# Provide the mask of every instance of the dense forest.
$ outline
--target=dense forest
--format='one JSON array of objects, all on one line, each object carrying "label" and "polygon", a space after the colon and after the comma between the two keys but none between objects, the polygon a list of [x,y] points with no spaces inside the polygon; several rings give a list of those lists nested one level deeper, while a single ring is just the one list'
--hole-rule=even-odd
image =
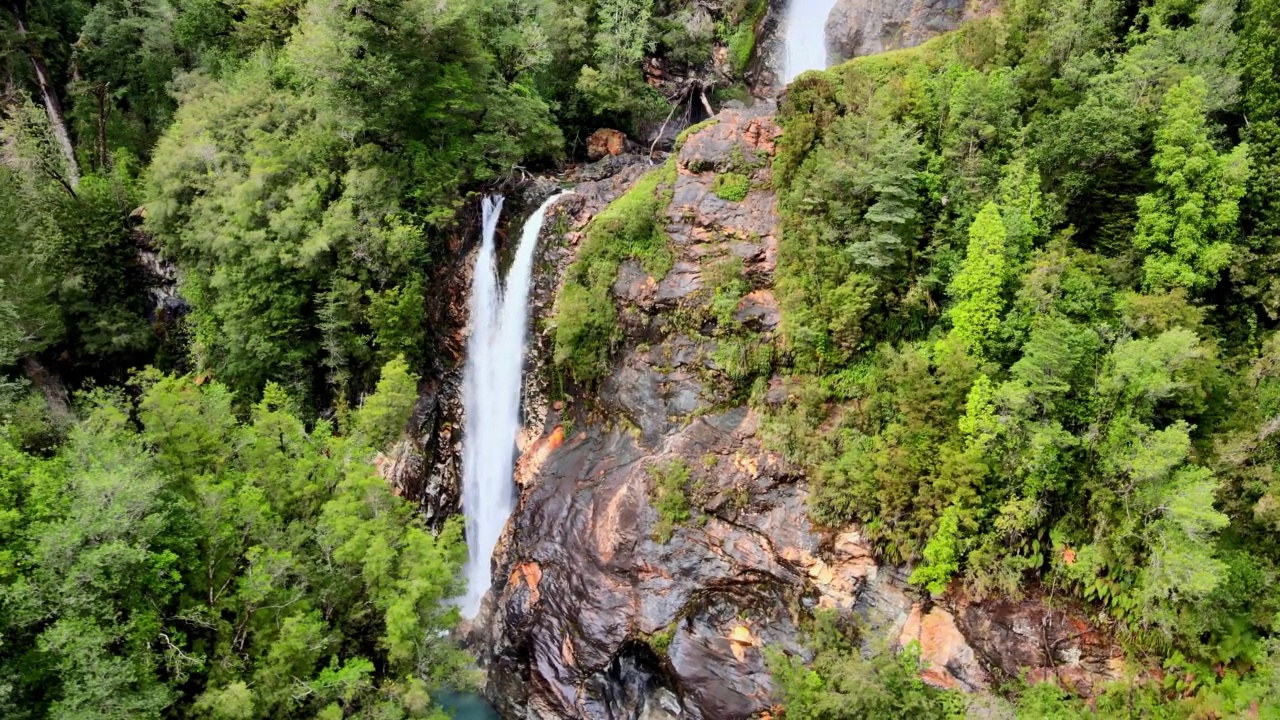
[{"label": "dense forest", "polygon": [[[474,687],[469,661],[451,639],[465,553],[459,523],[431,529],[375,473],[371,460],[403,427],[416,398],[418,373],[435,363],[424,306],[430,269],[461,225],[461,211],[476,192],[580,154],[586,135],[598,127],[660,121],[679,92],[645,82],[643,62],[657,54],[675,71],[708,61],[714,44],[735,48],[738,77],[749,57],[763,3],[706,8],[678,0],[498,0],[338,2],[187,0],[15,0],[0,7],[0,659],[0,718],[389,718],[433,716],[438,687]],[[176,272],[181,303],[168,302],[138,260],[156,250]]]},{"label": "dense forest", "polygon": [[[432,529],[375,473],[372,457],[400,434],[417,398],[417,378],[438,363],[426,309],[432,278],[476,193],[581,159],[588,134],[607,126],[644,138],[679,105],[749,99],[744,82],[768,4],[759,0],[10,0],[0,13],[0,718],[392,718],[441,716],[434,693],[476,683],[470,659],[451,638],[466,551],[459,522]],[[777,100],[782,136],[772,170],[783,225],[776,278],[783,327],[777,340],[754,338],[730,319],[748,284],[733,267],[714,280],[723,358],[741,398],[762,412],[770,445],[807,472],[814,523],[861,527],[884,562],[910,565],[921,594],[1016,597],[1048,587],[1115,626],[1131,661],[1130,679],[1087,701],[1052,683],[1005,688],[1021,717],[1280,717],[1280,183],[1280,4],[1267,0],[1006,0],[997,12],[924,44],[801,75]],[[554,366],[576,393],[597,390],[620,334],[611,286],[627,257],[660,278],[672,266],[658,218],[675,165],[664,164],[596,218],[554,308]],[[771,658],[786,718],[955,717],[966,712],[959,696],[921,683],[912,653],[868,655],[845,626],[821,614],[811,622],[812,659]],[[137,258],[155,252],[175,270],[182,311],[163,301]],[[747,178],[729,173],[718,192],[741,199]],[[676,491],[661,511],[688,520]],[[784,402],[769,400],[771,378],[787,388]],[[659,58],[669,82],[647,69]]]},{"label": "dense forest", "polygon": [[[1065,3],[1012,2],[1003,13],[915,49],[866,58],[794,82],[780,112],[786,132],[776,167],[785,226],[778,281],[793,394],[772,420],[776,445],[811,470],[813,518],[836,527],[857,521],[886,558],[915,564],[912,580],[936,595],[959,588],[973,597],[1018,596],[1035,584],[1088,603],[1118,626],[1131,657],[1149,667],[1145,680],[1091,706],[1101,716],[1270,717],[1280,712],[1277,510],[1276,439],[1280,303],[1274,274],[1280,246],[1277,195],[1280,6],[1270,2],[1073,0]],[[1066,707],[1044,688],[1024,697],[1024,716],[1073,717],[1087,707]],[[835,695],[859,692],[835,654],[815,670]]]}]

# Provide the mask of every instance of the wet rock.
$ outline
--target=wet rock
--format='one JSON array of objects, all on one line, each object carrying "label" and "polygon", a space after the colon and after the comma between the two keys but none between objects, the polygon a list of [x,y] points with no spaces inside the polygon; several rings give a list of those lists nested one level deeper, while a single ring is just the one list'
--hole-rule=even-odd
[{"label": "wet rock", "polygon": [[947,689],[956,689],[972,692],[989,688],[991,684],[989,676],[978,660],[975,652],[957,626],[954,615],[937,606],[925,612],[918,602],[912,608],[899,639],[903,647],[914,641],[919,644],[921,661],[925,666],[921,676],[926,682]]},{"label": "wet rock", "polygon": [[176,266],[161,255],[154,241],[154,237],[140,226],[146,215],[145,206],[134,210],[128,217],[130,239],[135,249],[135,261],[144,286],[152,301],[147,311],[147,319],[157,332],[166,333],[177,329],[178,321],[190,311],[190,305],[178,292],[178,274]]},{"label": "wet rock", "polygon": [[[489,675],[501,684],[527,676],[520,689],[529,695],[524,708],[507,708],[514,717],[534,709],[554,717],[639,717],[643,694],[604,681],[641,662],[636,644],[654,649],[650,638],[663,632],[670,640],[663,672],[648,670],[646,693],[661,686],[681,700],[683,718],[744,718],[768,706],[770,688],[761,648],[767,645],[803,652],[788,607],[806,575],[780,556],[781,545],[799,542],[816,551],[817,539],[796,518],[804,506],[803,492],[794,482],[794,472],[760,449],[754,413],[739,409],[676,426],[657,449],[624,431],[603,432],[594,428],[566,442],[549,458],[523,498],[510,549],[512,568],[500,590],[499,614],[494,619],[507,629]],[[678,528],[666,544],[652,537],[657,514],[650,503],[648,466],[665,458],[704,458],[742,458],[695,469],[708,495],[740,485],[749,503]],[[537,601],[532,601],[529,564],[538,566]]]},{"label": "wet rock", "polygon": [[711,171],[721,172],[736,168],[740,170],[749,166],[766,167],[781,133],[773,117],[775,107],[768,103],[761,103],[749,109],[728,109],[718,114],[713,124],[687,138],[679,154],[679,167],[692,173]]},{"label": "wet rock", "polygon": [[754,54],[745,71],[747,83],[756,97],[776,97],[784,87],[781,78],[783,64],[785,60],[785,43],[783,35],[786,7],[786,2],[769,2],[767,11],[756,29],[757,40]]},{"label": "wet rock", "polygon": [[757,331],[773,331],[780,322],[780,311],[772,290],[765,289],[753,291],[743,297],[734,313],[734,319]]},{"label": "wet rock", "polygon": [[833,65],[848,59],[874,54],[890,50],[914,47],[933,37],[958,28],[961,23],[991,13],[996,7],[994,0],[983,0],[977,3],[966,0],[837,0],[827,21],[826,30],[829,63]]},{"label": "wet rock", "polygon": [[1025,670],[1032,682],[1054,678],[1064,686],[1089,695],[1102,684],[1121,678],[1123,654],[1110,634],[1090,621],[1083,610],[1048,606],[1042,597],[1033,596],[1023,600],[993,599],[979,603],[960,600],[954,605],[957,624],[986,666],[1001,679],[1015,679]]},{"label": "wet rock", "polygon": [[626,260],[620,267],[618,276],[612,288],[614,297],[625,305],[639,306],[647,311],[652,305],[654,292],[656,288],[656,281],[635,260]]},{"label": "wet rock", "polygon": [[[613,160],[628,160],[627,164],[612,173],[595,180],[580,182],[574,189],[574,193],[560,203],[571,216],[574,229],[579,230],[596,214],[625,191],[641,176],[653,169],[654,165],[637,156],[621,156]],[[546,274],[556,280],[564,269],[558,263],[553,272]]]},{"label": "wet rock", "polygon": [[742,588],[730,588],[710,594],[686,617],[678,622],[668,656],[676,680],[686,693],[686,702],[707,718],[749,718],[771,704],[772,686],[764,655],[765,648],[803,652],[796,642],[799,631],[785,610],[790,588],[782,583],[774,587],[762,583]]},{"label": "wet rock", "polygon": [[621,154],[619,155],[608,155],[594,163],[577,167],[569,172],[566,176],[567,180],[578,183],[595,182],[614,176],[626,168],[642,164],[648,166],[648,159],[638,154]]},{"label": "wet rock", "polygon": [[644,149],[652,148],[666,152],[672,150],[680,133],[692,124],[690,113],[678,110],[669,118],[662,118],[642,121],[638,128],[638,136]]},{"label": "wet rock", "polygon": [[671,308],[674,302],[688,297],[702,288],[701,275],[701,266],[697,263],[686,261],[678,261],[656,286],[654,294],[655,301]]},{"label": "wet rock", "polygon": [[67,386],[60,374],[45,365],[33,354],[22,359],[20,363],[23,374],[33,387],[44,396],[49,417],[55,426],[67,429],[76,419],[73,411]]},{"label": "wet rock", "polygon": [[614,374],[607,378],[602,388],[602,394],[615,409],[636,427],[647,444],[655,444],[689,415],[709,406],[706,397],[707,393],[691,365],[697,363],[701,353],[700,348],[686,336],[677,334],[665,339],[646,353],[629,356]]}]

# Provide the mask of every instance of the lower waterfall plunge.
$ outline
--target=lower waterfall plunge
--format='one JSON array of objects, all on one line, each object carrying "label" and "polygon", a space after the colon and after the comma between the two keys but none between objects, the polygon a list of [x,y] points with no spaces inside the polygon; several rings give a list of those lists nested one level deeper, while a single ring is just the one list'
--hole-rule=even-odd
[{"label": "lower waterfall plunge", "polygon": [[563,195],[554,195],[543,203],[527,220],[503,289],[498,282],[494,238],[503,202],[502,196],[487,197],[482,202],[482,244],[477,256],[470,299],[470,330],[463,386],[465,432],[463,438],[463,478],[462,499],[469,556],[466,569],[468,587],[460,608],[464,618],[474,617],[491,582],[491,557],[515,501],[513,474],[516,436],[520,426],[520,407],[529,293],[532,277],[534,253],[546,210]]}]

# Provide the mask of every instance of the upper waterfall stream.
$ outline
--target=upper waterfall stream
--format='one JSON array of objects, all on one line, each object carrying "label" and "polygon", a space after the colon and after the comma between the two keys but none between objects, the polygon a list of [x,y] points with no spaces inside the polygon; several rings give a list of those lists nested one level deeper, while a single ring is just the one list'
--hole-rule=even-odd
[{"label": "upper waterfall stream", "polygon": [[477,256],[470,299],[470,328],[463,385],[465,432],[463,439],[463,480],[462,499],[469,556],[466,571],[468,590],[460,605],[463,617],[474,617],[491,582],[491,556],[515,502],[513,474],[516,436],[519,430],[526,328],[535,249],[547,208],[563,195],[554,195],[543,203],[526,222],[503,288],[498,282],[495,235],[503,202],[501,195],[485,198],[482,204],[482,244]]},{"label": "upper waterfall stream", "polygon": [[827,55],[825,25],[835,4],[835,0],[790,0],[785,14],[783,80],[788,83],[805,71],[827,69]]}]

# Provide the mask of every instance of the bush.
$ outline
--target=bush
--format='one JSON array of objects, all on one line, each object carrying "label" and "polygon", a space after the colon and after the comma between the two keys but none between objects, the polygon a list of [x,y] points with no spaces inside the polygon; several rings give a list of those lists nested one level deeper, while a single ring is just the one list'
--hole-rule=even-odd
[{"label": "bush", "polygon": [[739,173],[728,172],[717,175],[713,181],[712,190],[721,199],[732,202],[741,202],[747,195],[750,189],[750,179],[746,176]]},{"label": "bush", "polygon": [[922,668],[917,644],[913,643],[900,654],[883,648],[864,657],[855,629],[848,627],[832,611],[818,613],[806,629],[807,643],[817,652],[809,664],[770,647],[765,652],[767,663],[787,718],[797,720],[835,720],[862,718],[963,718],[964,698],[959,692],[936,689],[924,683],[918,675]]},{"label": "bush", "polygon": [[654,528],[655,540],[664,544],[670,540],[676,526],[688,521],[691,517],[690,506],[685,487],[690,477],[690,469],[682,458],[675,458],[662,464],[650,466],[648,472],[651,482],[650,497],[660,517]]}]

